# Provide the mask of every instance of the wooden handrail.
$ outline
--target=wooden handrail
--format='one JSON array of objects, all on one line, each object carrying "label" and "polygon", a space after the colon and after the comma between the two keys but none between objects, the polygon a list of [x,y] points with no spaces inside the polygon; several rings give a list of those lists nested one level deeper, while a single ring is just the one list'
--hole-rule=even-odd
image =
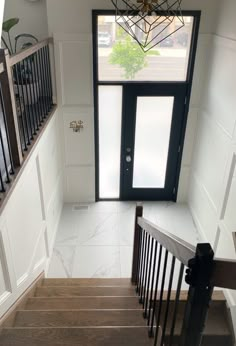
[{"label": "wooden handrail", "polygon": [[[185,282],[189,285],[189,289],[183,321],[180,340],[181,346],[199,346],[201,342],[208,309],[212,294],[213,288],[210,284],[210,279],[212,274],[214,261],[213,259],[214,255],[211,245],[207,243],[199,244],[195,247],[172,234],[166,231],[142,217],[143,211],[142,207],[136,206],[135,229],[135,236],[132,277],[132,283],[136,285],[136,291],[143,306],[143,316],[148,319],[149,331],[149,335],[152,336],[154,332],[155,318],[156,316],[156,325],[161,326],[155,330],[155,340],[154,345],[159,339],[162,346],[166,333],[167,322],[171,317],[169,314],[169,306],[174,276],[177,280],[175,303],[177,307],[179,301],[184,274],[185,271]],[[165,283],[169,281],[166,302],[166,309],[164,323],[161,319],[163,308],[163,303]],[[176,258],[181,262],[180,268],[177,272],[176,278],[175,270]],[[177,312],[176,308],[173,317],[172,325],[174,326],[177,318]],[[172,259],[168,267],[169,253]],[[186,273],[185,266],[187,267]]]},{"label": "wooden handrail", "polygon": [[217,287],[229,289],[236,289],[236,262],[235,260],[231,260],[221,259],[215,258],[213,264],[213,272],[211,278],[211,284],[215,287]]},{"label": "wooden handrail", "polygon": [[53,42],[53,38],[47,38],[35,44],[30,47],[25,49],[20,52],[13,55],[9,57],[9,63],[11,67],[15,65],[25,59],[38,51],[49,44]]},{"label": "wooden handrail", "polygon": [[196,249],[195,247],[179,238],[170,233],[166,231],[149,221],[144,218],[138,218],[138,225],[147,232],[174,256],[184,264],[184,265],[188,266],[188,264],[189,260],[195,257]]},{"label": "wooden handrail", "polygon": [[[138,217],[138,225],[147,232],[155,239],[166,249],[174,256],[187,266],[190,259],[194,258],[196,250],[196,248],[190,244],[170,233],[166,231],[149,221],[144,218]],[[218,258],[213,259],[213,270],[210,281],[212,287],[217,287],[229,289],[236,289],[236,261]]]}]

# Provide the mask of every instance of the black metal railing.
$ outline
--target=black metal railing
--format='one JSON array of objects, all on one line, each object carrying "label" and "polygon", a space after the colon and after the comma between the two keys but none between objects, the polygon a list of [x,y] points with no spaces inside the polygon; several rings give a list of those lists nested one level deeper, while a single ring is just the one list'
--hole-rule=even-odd
[{"label": "black metal railing", "polygon": [[1,192],[0,201],[2,201],[8,191],[9,187],[19,171],[25,159],[28,155],[44,125],[51,114],[54,107],[51,67],[50,46],[52,43],[52,39],[48,38],[16,54],[10,56],[7,50],[0,49],[0,194]]},{"label": "black metal railing", "polygon": [[0,192],[5,192],[6,188],[6,184],[9,184],[11,180],[11,175],[15,174],[14,173],[14,167],[11,149],[9,136],[7,124],[7,118],[5,106],[3,97],[2,86],[1,81],[0,84]]},{"label": "black metal railing", "polygon": [[51,72],[49,50],[49,45],[48,42],[45,46],[32,53],[22,60],[16,63],[12,67],[14,86],[14,91],[18,117],[22,150],[26,152],[31,144],[51,110],[53,105],[53,100],[52,85]]},{"label": "black metal railing", "polygon": [[[143,308],[143,315],[147,322],[149,337],[153,337],[153,342],[154,346],[170,346],[174,345],[187,346],[200,346],[201,342],[208,309],[213,291],[213,286],[210,282],[212,276],[213,266],[213,252],[209,244],[198,244],[196,248],[163,230],[159,228],[143,218],[143,210],[141,206],[137,206],[136,211],[134,250],[132,276],[132,281],[136,286],[136,291],[139,297],[139,301]],[[186,275],[184,281],[184,274],[186,270]]]}]

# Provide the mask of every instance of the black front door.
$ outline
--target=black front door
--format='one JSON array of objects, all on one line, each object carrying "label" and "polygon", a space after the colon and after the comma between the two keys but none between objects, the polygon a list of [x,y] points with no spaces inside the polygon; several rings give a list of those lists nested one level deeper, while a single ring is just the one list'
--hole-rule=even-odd
[{"label": "black front door", "polygon": [[128,84],[123,86],[123,108],[122,131],[121,168],[121,176],[120,195],[122,200],[173,200],[175,193],[177,168],[180,149],[181,133],[183,127],[186,90],[186,83],[160,83],[156,85],[141,84]]}]

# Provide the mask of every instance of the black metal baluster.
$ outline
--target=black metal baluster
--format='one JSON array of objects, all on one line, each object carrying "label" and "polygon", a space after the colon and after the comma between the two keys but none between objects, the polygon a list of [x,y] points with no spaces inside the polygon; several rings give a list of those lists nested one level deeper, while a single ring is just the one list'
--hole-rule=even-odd
[{"label": "black metal baluster", "polygon": [[[25,73],[25,80],[23,80],[22,89],[24,85],[25,88],[26,100],[27,106],[26,104],[27,110],[27,114],[28,112],[30,126],[31,132],[31,140],[33,140],[33,135],[34,137],[35,131],[33,121],[31,114],[30,100],[29,98],[28,87],[29,85],[28,80],[25,69],[26,64],[25,60],[27,59],[24,59],[23,62],[23,66]],[[24,93],[24,88],[23,91]],[[23,79],[23,77],[21,78]]]},{"label": "black metal baluster", "polygon": [[150,250],[151,250],[149,262],[150,263],[149,265],[149,269],[147,285],[147,294],[145,306],[144,317],[145,318],[149,317],[147,315],[147,314],[149,299],[149,292],[151,276],[152,263],[153,257],[153,253],[154,239],[152,238],[151,242],[151,246]]},{"label": "black metal baluster", "polygon": [[5,192],[5,188],[2,176],[1,167],[0,168],[0,177],[1,191],[0,192],[3,192],[1,193]]},{"label": "black metal baluster", "polygon": [[[150,240],[151,236],[149,234],[148,237],[148,244],[147,251],[146,268],[145,274],[144,289],[143,306],[144,309],[146,302],[146,293],[148,289],[147,285],[147,281],[149,269],[150,263],[149,259],[150,251]],[[145,315],[144,313],[144,317],[145,319]]]},{"label": "black metal baluster", "polygon": [[141,305],[143,302],[143,297],[144,285],[145,275],[146,261],[147,247],[147,243],[148,235],[146,231],[145,232],[145,237],[144,250],[143,265],[142,272],[141,287],[140,299],[139,301]]},{"label": "black metal baluster", "polygon": [[27,93],[29,88],[29,98],[30,104],[29,102],[29,107],[31,111],[32,118],[32,122],[34,130],[34,135],[36,135],[37,127],[36,119],[35,118],[34,106],[33,91],[32,93],[33,81],[31,79],[31,72],[29,63],[29,59],[32,57],[29,57],[25,59],[26,61],[28,72],[28,76]]},{"label": "black metal baluster", "polygon": [[[27,86],[24,81],[22,74],[24,69],[24,67],[22,69],[22,63],[19,63],[20,72],[19,77],[20,75],[20,84],[18,85],[21,85],[22,98],[24,107],[25,117],[27,126],[28,138],[29,139],[27,144],[30,145],[30,141],[33,140],[33,132],[29,109],[27,105],[26,106],[27,100],[27,94],[26,90]],[[24,85],[25,87],[25,93],[24,90]],[[23,66],[24,66],[24,62],[23,61]]]},{"label": "black metal baluster", "polygon": [[174,273],[176,259],[173,255],[172,259],[172,263],[171,266],[169,282],[167,298],[166,304],[166,308],[164,322],[162,331],[161,344],[160,344],[161,346],[164,345],[166,330],[168,318],[169,313],[170,301],[171,296],[172,286],[173,281]]},{"label": "black metal baluster", "polygon": [[45,71],[45,77],[46,91],[47,99],[46,97],[47,103],[47,108],[49,114],[51,108],[50,97],[50,88],[49,84],[48,67],[47,54],[46,47],[43,48],[44,55]]},{"label": "black metal baluster", "polygon": [[50,94],[49,94],[50,96],[51,108],[53,104],[53,96],[52,81],[51,66],[50,59],[50,55],[49,46],[46,47],[47,55],[47,60],[48,64],[47,62],[49,77],[49,88]]},{"label": "black metal baluster", "polygon": [[1,125],[0,128],[0,140],[3,157],[3,160],[6,173],[6,183],[10,183],[10,178],[8,168],[6,156],[4,145],[4,143],[3,139]]},{"label": "black metal baluster", "polygon": [[46,110],[44,96],[45,92],[44,89],[44,85],[42,65],[41,50],[41,48],[38,52],[38,60],[39,64],[38,67],[39,73],[41,84],[41,99],[42,109],[43,113],[42,111],[42,115],[43,121],[46,117]]},{"label": "black metal baluster", "polygon": [[152,313],[151,324],[149,332],[149,335],[150,337],[153,336],[154,322],[155,315],[156,309],[157,300],[158,288],[160,272],[162,259],[162,249],[163,249],[162,245],[160,245],[159,252],[158,264],[157,268],[156,281],[155,288],[154,299]]},{"label": "black metal baluster", "polygon": [[142,279],[143,267],[144,259],[145,243],[145,232],[146,231],[142,230],[142,255],[140,265],[140,270],[139,283],[138,294],[141,295]]},{"label": "black metal baluster", "polygon": [[42,49],[39,50],[40,60],[40,71],[42,79],[41,78],[42,82],[42,91],[43,91],[42,93],[44,109],[44,118],[46,118],[48,113],[47,111],[46,96],[45,79],[44,70],[43,53]]},{"label": "black metal baluster", "polygon": [[14,174],[14,165],[12,155],[11,147],[10,143],[8,127],[7,128],[6,113],[5,106],[2,93],[2,87],[0,82],[0,98],[1,106],[3,117],[4,126],[6,135],[7,145],[9,157],[11,169],[10,170],[10,174]]},{"label": "black metal baluster", "polygon": [[32,83],[33,87],[32,87],[34,103],[33,102],[34,119],[35,117],[36,128],[37,132],[39,130],[40,122],[39,118],[38,105],[37,88],[36,83],[37,85],[37,80],[35,75],[33,66],[34,64],[35,55],[33,54],[29,59],[30,66],[30,70],[32,75]]},{"label": "black metal baluster", "polygon": [[158,250],[158,243],[155,239],[155,244],[154,257],[153,262],[152,279],[151,285],[150,298],[149,306],[148,321],[148,327],[150,324],[151,312],[153,301],[152,302],[153,296],[154,284],[156,268],[157,248]]},{"label": "black metal baluster", "polygon": [[162,279],[161,289],[159,302],[158,313],[157,324],[155,338],[154,346],[158,345],[157,344],[158,337],[159,333],[159,328],[161,316],[163,301],[164,288],[165,284],[166,273],[168,257],[168,250],[166,250],[165,255],[163,270]]},{"label": "black metal baluster", "polygon": [[137,274],[138,272],[137,279],[137,287],[136,292],[139,293],[140,291],[140,286],[141,274],[142,262],[143,248],[144,232],[141,228],[140,231],[140,238],[139,255],[138,267]]},{"label": "black metal baluster", "polygon": [[43,116],[44,110],[43,112],[42,98],[42,94],[41,96],[42,90],[42,83],[39,68],[39,61],[38,52],[36,52],[35,55],[35,60],[36,62],[35,67],[36,73],[38,84],[39,100],[39,109],[40,113],[39,115],[40,121],[40,125],[42,125],[43,120]]},{"label": "black metal baluster", "polygon": [[180,269],[178,282],[176,294],[174,310],[173,315],[173,319],[171,328],[170,337],[169,346],[173,346],[172,345],[174,334],[177,317],[178,308],[179,304],[179,300],[181,289],[183,279],[184,269],[185,265],[181,263]]},{"label": "black metal baluster", "polygon": [[27,126],[25,122],[24,115],[23,113],[21,100],[20,91],[19,84],[20,86],[19,79],[19,74],[18,76],[19,70],[19,64],[16,64],[14,67],[14,72],[16,80],[17,90],[18,95],[19,99],[19,100],[20,117],[19,118],[21,122],[23,139],[24,141],[23,146],[23,150],[26,151],[28,150],[27,145],[29,143],[29,139]]}]

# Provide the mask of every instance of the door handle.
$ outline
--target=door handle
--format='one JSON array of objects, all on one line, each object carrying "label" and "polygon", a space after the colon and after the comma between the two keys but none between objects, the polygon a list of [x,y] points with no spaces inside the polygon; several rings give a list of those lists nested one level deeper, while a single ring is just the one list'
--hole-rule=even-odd
[{"label": "door handle", "polygon": [[130,155],[126,155],[126,161],[127,163],[131,163],[132,161],[132,157]]}]

